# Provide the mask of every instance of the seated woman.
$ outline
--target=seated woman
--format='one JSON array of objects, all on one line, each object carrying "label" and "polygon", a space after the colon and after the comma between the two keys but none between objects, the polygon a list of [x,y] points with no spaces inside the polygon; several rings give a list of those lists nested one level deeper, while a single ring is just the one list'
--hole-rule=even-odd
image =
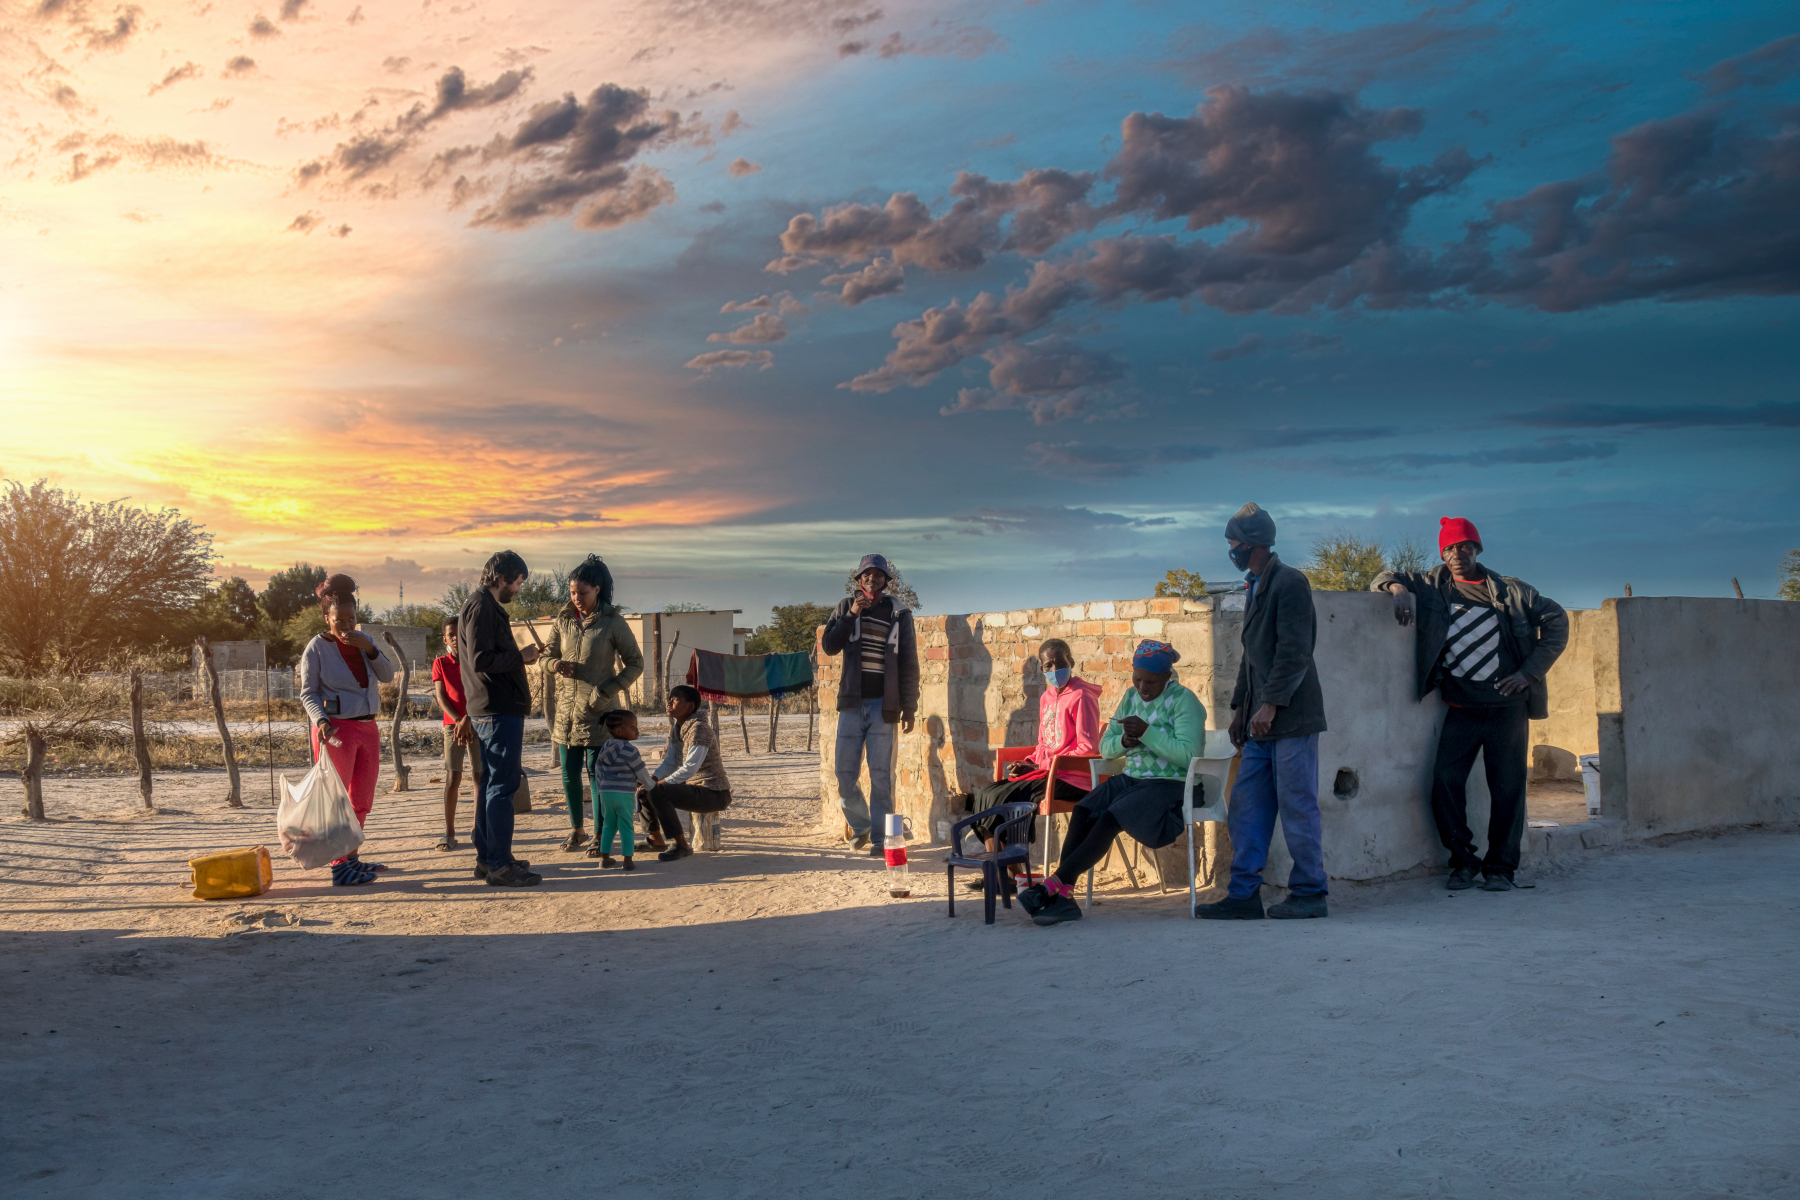
[{"label": "seated woman", "polygon": [[1021,891],[1019,900],[1037,924],[1046,926],[1080,918],[1084,914],[1072,895],[1075,881],[1104,858],[1118,834],[1124,831],[1152,850],[1172,843],[1182,834],[1182,791],[1191,759],[1201,751],[1206,710],[1195,694],[1170,678],[1179,655],[1170,644],[1145,639],[1133,655],[1133,687],[1124,694],[1101,742],[1100,754],[1109,758],[1126,756],[1126,770],[1092,789],[1073,813],[1058,869],[1042,883]]},{"label": "seated woman", "polygon": [[[1009,764],[1007,779],[990,783],[964,798],[976,812],[1014,801],[1038,802],[1045,798],[1048,768],[1057,755],[1097,755],[1099,686],[1073,676],[1072,650],[1062,639],[1049,639],[1040,644],[1037,655],[1047,685],[1039,700],[1038,738],[1029,760]],[[1065,768],[1058,772],[1053,799],[1065,801],[1078,801],[1087,794],[1091,777],[1085,768]],[[996,815],[973,822],[971,831],[991,852],[1000,849],[995,833],[1002,820]],[[978,876],[964,885],[971,890],[981,890],[984,881]],[[1013,875],[1023,874],[1024,864],[1013,864]],[[1030,840],[1035,841],[1035,821],[1033,817]]]}]

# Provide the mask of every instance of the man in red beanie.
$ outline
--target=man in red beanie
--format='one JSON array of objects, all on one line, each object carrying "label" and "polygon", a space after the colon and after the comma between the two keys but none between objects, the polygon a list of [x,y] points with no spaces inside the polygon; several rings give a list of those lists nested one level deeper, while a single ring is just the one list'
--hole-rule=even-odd
[{"label": "man in red beanie", "polygon": [[[1418,699],[1439,688],[1449,708],[1438,742],[1430,801],[1440,839],[1450,854],[1449,889],[1473,887],[1479,870],[1484,891],[1511,891],[1525,826],[1529,720],[1547,718],[1545,676],[1568,642],[1568,618],[1563,608],[1516,578],[1497,575],[1476,562],[1483,548],[1477,528],[1465,518],[1443,517],[1438,541],[1444,565],[1422,572],[1384,571],[1373,580],[1371,590],[1391,592],[1399,625],[1418,624],[1416,663]],[[1466,784],[1477,753],[1482,753],[1491,800],[1486,856],[1478,857],[1466,813]]]}]

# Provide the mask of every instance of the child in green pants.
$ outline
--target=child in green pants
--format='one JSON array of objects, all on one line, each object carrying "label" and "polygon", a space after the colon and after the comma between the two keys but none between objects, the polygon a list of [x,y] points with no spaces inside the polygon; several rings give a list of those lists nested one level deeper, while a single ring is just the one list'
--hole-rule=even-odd
[{"label": "child in green pants", "polygon": [[640,737],[636,714],[620,708],[604,714],[601,720],[609,735],[599,752],[593,772],[594,823],[597,833],[587,852],[588,857],[599,857],[602,870],[614,866],[610,853],[616,830],[621,845],[624,871],[634,870],[634,826],[635,791],[638,786],[651,787],[651,776],[633,743]]}]

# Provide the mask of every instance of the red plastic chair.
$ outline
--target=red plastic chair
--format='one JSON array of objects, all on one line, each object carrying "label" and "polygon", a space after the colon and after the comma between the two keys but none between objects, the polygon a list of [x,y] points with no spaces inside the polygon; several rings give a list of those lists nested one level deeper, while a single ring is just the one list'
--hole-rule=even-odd
[{"label": "red plastic chair", "polygon": [[[1061,754],[1053,758],[1046,786],[1045,797],[1038,803],[1037,812],[1045,821],[1043,874],[1046,878],[1050,872],[1050,843],[1055,816],[1069,814],[1079,805],[1079,801],[1062,801],[1054,798],[1054,782],[1058,772],[1066,766],[1072,767],[1098,760],[1099,755]],[[1005,780],[1004,767],[1010,763],[1029,760],[1036,747],[1003,747],[996,750],[995,783]],[[1087,880],[1087,901],[1084,907],[1092,907],[1093,871],[1089,870]]]}]

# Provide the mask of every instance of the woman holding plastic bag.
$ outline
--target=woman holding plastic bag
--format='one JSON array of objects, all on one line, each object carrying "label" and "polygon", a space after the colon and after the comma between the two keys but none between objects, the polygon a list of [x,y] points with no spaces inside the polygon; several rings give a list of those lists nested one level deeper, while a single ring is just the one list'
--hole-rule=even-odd
[{"label": "woman holding plastic bag", "polygon": [[[312,723],[312,743],[315,759],[324,752],[347,793],[359,828],[367,822],[380,769],[380,740],[377,722],[381,705],[378,684],[393,680],[395,669],[370,637],[356,629],[355,582],[347,574],[332,574],[316,590],[329,630],[310,639],[300,658],[301,701]],[[334,886],[351,886],[370,883],[386,864],[362,862],[354,849],[331,863]]]}]

